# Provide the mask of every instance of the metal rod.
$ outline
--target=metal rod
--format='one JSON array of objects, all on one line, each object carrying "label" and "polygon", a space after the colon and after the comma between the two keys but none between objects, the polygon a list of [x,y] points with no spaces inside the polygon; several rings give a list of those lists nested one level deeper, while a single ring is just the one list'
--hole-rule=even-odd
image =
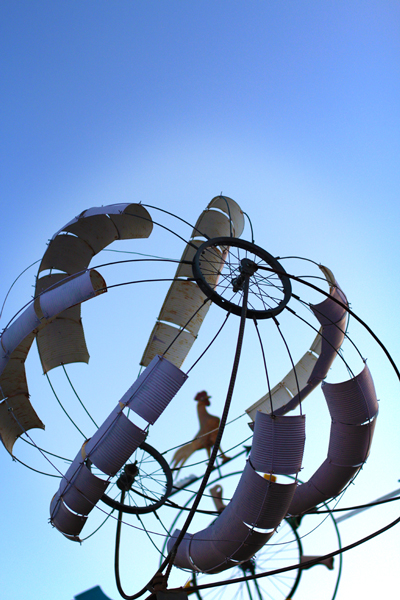
[{"label": "metal rod", "polygon": [[[360,508],[349,511],[348,513],[336,519],[336,523],[339,523],[344,521],[356,515],[357,514],[362,512],[372,507],[373,506],[366,506],[361,508]],[[397,489],[392,492],[385,495],[377,499],[371,503],[371,504],[380,502],[391,498],[400,494],[400,489]]]}]

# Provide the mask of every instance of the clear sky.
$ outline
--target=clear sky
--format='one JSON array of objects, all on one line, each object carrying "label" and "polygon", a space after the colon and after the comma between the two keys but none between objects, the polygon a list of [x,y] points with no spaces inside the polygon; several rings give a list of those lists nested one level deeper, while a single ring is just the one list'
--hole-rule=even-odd
[{"label": "clear sky", "polygon": [[[8,1],[0,7],[1,80],[1,299],[20,272],[43,255],[49,237],[85,208],[120,202],[141,202],[168,210],[193,223],[212,197],[222,192],[235,199],[252,219],[257,244],[275,256],[304,256],[326,265],[333,271],[355,310],[384,342],[396,362],[400,363],[398,306],[400,108],[400,5],[392,0],[333,1],[220,0],[195,2],[140,0]],[[32,472],[13,462],[4,449],[0,456],[2,479],[1,510],[2,598],[64,600],[98,584],[112,600],[118,599],[113,577],[114,524],[109,524],[81,546],[68,541],[48,524],[48,507],[58,481]],[[83,313],[93,365],[72,370],[73,380],[101,420],[135,378],[143,348],[164,296],[131,286],[85,305]],[[380,349],[353,322],[350,328],[373,374],[381,407],[371,457],[355,483],[340,503],[343,507],[370,501],[399,487],[398,433],[400,385]],[[383,587],[392,598],[400,586],[398,532],[397,528],[345,555],[339,599],[378,597]],[[155,428],[148,442],[165,451],[175,438],[182,442],[192,437],[198,428],[192,398],[203,386],[211,392],[213,414],[221,414],[226,380],[233,359],[230,340],[236,333],[236,322],[217,355],[218,374],[206,367],[193,373],[176,400],[179,411],[166,415],[163,427]],[[51,395],[33,347],[27,368],[31,399],[47,429],[32,434],[36,442],[71,457],[76,454],[78,441]],[[326,456],[327,437],[318,433],[326,411],[318,392],[303,404],[308,419],[304,479]],[[396,502],[345,521],[340,528],[343,544],[348,544],[388,523],[400,513]],[[143,551],[135,530],[125,532],[124,585],[133,594],[144,565],[158,566],[153,550]],[[247,347],[233,417],[261,396],[251,348]],[[320,566],[305,573],[296,596],[297,600],[329,600],[330,573]],[[155,231],[149,242],[124,243],[117,248],[178,258],[183,248]],[[22,276],[8,298],[1,327],[32,297],[35,267]],[[319,554],[325,538],[318,529],[303,540],[305,554]],[[212,307],[202,344],[221,320],[217,307]],[[105,274],[107,280],[135,280],[133,269]],[[227,440],[243,440],[248,430],[243,419]],[[293,333],[297,360],[310,344]],[[15,452],[33,463],[37,459],[17,442]],[[286,373],[278,364],[274,384]],[[60,394],[71,397],[60,378]],[[243,237],[250,238],[248,225]]]}]

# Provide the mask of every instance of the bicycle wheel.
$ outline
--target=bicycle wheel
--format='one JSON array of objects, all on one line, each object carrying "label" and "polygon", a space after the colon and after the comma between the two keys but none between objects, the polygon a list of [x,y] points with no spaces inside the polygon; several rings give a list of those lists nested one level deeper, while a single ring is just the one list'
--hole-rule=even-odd
[{"label": "bicycle wheel", "polygon": [[258,319],[265,319],[273,317],[280,313],[284,309],[291,297],[291,282],[284,269],[274,257],[258,246],[247,241],[228,237],[221,237],[209,240],[200,246],[193,260],[193,272],[195,280],[202,291],[213,302],[227,311],[240,316],[242,308],[242,300],[245,278],[249,280],[249,286],[247,318]]},{"label": "bicycle wheel", "polygon": [[117,476],[113,486],[116,495],[120,496],[121,491],[125,491],[125,498],[123,503],[108,494],[104,494],[101,500],[109,506],[125,513],[136,514],[143,514],[153,512],[164,504],[172,489],[172,472],[164,457],[154,448],[147,443],[143,442]]}]

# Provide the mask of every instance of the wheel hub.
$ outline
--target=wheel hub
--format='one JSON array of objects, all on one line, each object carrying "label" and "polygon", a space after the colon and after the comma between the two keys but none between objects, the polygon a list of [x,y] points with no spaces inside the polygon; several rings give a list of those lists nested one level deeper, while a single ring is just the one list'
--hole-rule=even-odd
[{"label": "wheel hub", "polygon": [[239,565],[240,569],[243,571],[244,575],[249,574],[254,576],[256,572],[256,566],[255,559],[253,556],[252,558],[244,562]]},{"label": "wheel hub", "polygon": [[131,488],[134,482],[135,478],[138,475],[139,471],[136,460],[134,463],[128,464],[124,466],[124,469],[116,483],[118,488],[122,491],[128,492]]},{"label": "wheel hub", "polygon": [[241,260],[240,268],[239,266],[240,275],[232,280],[232,287],[234,292],[243,291],[246,278],[250,278],[258,269],[257,263],[249,259],[245,258]]}]

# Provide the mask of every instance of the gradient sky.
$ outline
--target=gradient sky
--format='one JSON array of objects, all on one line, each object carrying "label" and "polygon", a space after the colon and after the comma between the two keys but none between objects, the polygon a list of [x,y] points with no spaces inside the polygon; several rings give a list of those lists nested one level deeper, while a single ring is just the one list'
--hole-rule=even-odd
[{"label": "gradient sky", "polygon": [[[400,155],[400,6],[391,0],[334,1],[196,1],[6,1],[0,7],[1,184],[2,220],[1,298],[21,271],[43,255],[49,237],[85,208],[121,202],[140,202],[167,209],[193,223],[212,197],[222,192],[236,200],[252,219],[257,243],[275,256],[299,255],[331,267],[356,312],[384,342],[396,362],[400,363],[398,304],[399,293]],[[113,524],[79,547],[48,526],[48,506],[56,484],[14,463],[4,450],[0,456],[2,476],[1,515],[2,597],[15,599],[66,600],[97,584],[114,600],[118,598],[113,577]],[[76,371],[79,387],[96,400],[104,387],[111,407],[136,376],[142,349],[163,299],[147,291],[138,295],[113,294],[101,305],[85,306],[83,313],[95,337],[94,362],[102,353],[104,370]],[[381,405],[370,461],[342,501],[341,507],[370,501],[399,487],[398,434],[400,385],[379,347],[352,323],[352,327],[372,371]],[[339,600],[377,597],[384,590],[393,598],[400,585],[398,527],[345,555]],[[41,375],[39,361],[33,356],[27,367],[31,400],[45,422],[54,450],[58,443],[72,457],[77,446]],[[189,401],[190,432],[170,414],[165,423],[184,441],[198,430],[191,397],[206,384],[213,397],[213,414],[222,412],[224,386],[201,370],[180,397]],[[400,513],[396,502],[346,521],[340,528],[345,545],[391,522]],[[4,311],[1,327],[32,297],[35,267],[14,286]],[[324,600],[325,579],[330,574],[320,566],[304,574],[296,600]],[[314,442],[318,465],[326,454],[327,439],[318,437],[320,403],[311,398],[304,403],[308,421],[307,442]],[[122,249],[179,258],[182,247],[155,235],[149,243],[121,244]],[[133,534],[127,533],[131,572],[124,572],[128,594],[136,592],[135,575],[143,560]],[[238,397],[234,416],[259,397],[244,376],[239,388],[252,396],[243,404]],[[322,536],[317,531],[304,541],[307,554],[318,554]],[[229,372],[232,359],[228,345],[220,349],[220,372]],[[162,429],[155,429],[151,444],[166,449]],[[254,369],[250,351],[244,363],[249,374]],[[46,445],[46,432],[33,437]],[[305,340],[297,357],[309,346]]]}]

